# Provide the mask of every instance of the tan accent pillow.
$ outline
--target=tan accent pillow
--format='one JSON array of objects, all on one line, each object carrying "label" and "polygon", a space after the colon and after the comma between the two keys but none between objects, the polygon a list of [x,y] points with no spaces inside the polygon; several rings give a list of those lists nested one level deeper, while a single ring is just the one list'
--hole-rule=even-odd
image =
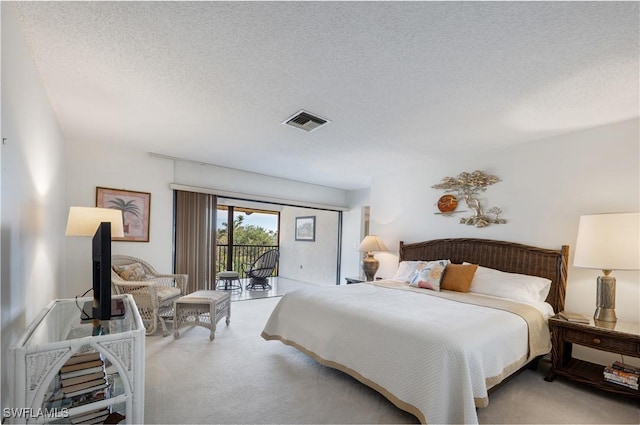
[{"label": "tan accent pillow", "polygon": [[142,266],[140,263],[132,263],[132,264],[120,266],[114,264],[113,268],[123,280],[130,281],[140,281],[146,279],[146,275]]},{"label": "tan accent pillow", "polygon": [[475,264],[462,265],[458,264],[448,264],[445,269],[444,275],[441,282],[440,287],[442,289],[460,292],[468,292],[470,286],[478,266]]}]

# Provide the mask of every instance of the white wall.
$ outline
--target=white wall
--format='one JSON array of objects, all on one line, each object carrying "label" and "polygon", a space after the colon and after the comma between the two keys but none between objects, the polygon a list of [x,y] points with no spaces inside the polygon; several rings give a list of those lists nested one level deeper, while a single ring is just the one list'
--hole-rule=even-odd
[{"label": "white wall", "polygon": [[[639,121],[635,119],[513,147],[483,152],[460,153],[446,158],[433,157],[425,161],[424,167],[401,174],[375,178],[371,188],[371,220],[372,232],[380,235],[393,253],[376,255],[382,262],[379,276],[391,276],[397,264],[397,247],[400,240],[411,242],[444,237],[477,237],[512,241],[549,248],[558,248],[562,245],[575,245],[579,215],[613,212],[640,212]],[[503,218],[509,220],[507,224],[478,228],[458,223],[458,219],[434,214],[437,210],[435,203],[444,191],[430,188],[444,177],[477,169],[496,175],[503,181],[489,187],[480,197],[485,208],[497,206],[503,209]],[[591,315],[595,309],[595,281],[599,271],[569,267],[566,309]],[[617,281],[616,312],[620,320],[640,321],[640,280],[638,272],[613,271]],[[570,265],[574,259],[571,251]]]},{"label": "white wall", "polygon": [[[337,234],[338,230],[338,212],[333,211],[311,210],[306,208],[284,207],[280,216],[280,252],[279,275],[291,279],[326,285],[331,285],[336,283],[338,244]],[[295,240],[295,217],[316,216],[315,242]]]},{"label": "white wall", "polygon": [[0,145],[2,163],[1,192],[2,202],[1,225],[2,236],[1,281],[2,405],[8,406],[8,375],[7,371],[8,349],[16,341],[26,326],[51,300],[60,296],[60,283],[63,279],[64,232],[66,221],[64,154],[63,138],[37,70],[23,38],[10,3],[1,2],[2,67],[2,116],[2,134],[7,140],[5,145]]}]

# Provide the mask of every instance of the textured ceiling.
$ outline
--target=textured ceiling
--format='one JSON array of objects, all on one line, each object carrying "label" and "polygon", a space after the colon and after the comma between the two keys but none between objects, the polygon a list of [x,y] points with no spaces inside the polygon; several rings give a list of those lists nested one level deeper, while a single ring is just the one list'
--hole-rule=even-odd
[{"label": "textured ceiling", "polygon": [[[13,4],[65,136],[71,140],[117,144],[145,151],[345,189],[365,188],[375,173],[416,164],[428,156],[449,154],[453,151],[492,148],[534,141],[549,136],[639,116],[639,4],[635,2],[130,2],[21,2]],[[280,124],[302,108],[332,121],[311,133]]]}]

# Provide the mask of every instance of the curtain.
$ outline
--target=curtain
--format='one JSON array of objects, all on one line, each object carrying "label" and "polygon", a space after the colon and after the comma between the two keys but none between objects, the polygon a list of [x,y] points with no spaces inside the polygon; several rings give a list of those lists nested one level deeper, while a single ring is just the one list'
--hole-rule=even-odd
[{"label": "curtain", "polygon": [[214,288],[215,279],[216,251],[216,215],[217,201],[215,195],[182,191],[176,191],[175,271],[189,276],[188,293],[203,289],[210,290]]}]

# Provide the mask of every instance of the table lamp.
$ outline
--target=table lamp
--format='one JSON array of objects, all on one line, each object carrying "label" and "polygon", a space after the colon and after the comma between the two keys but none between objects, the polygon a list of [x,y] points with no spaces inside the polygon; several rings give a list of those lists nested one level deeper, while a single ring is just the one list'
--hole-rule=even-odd
[{"label": "table lamp", "polygon": [[379,261],[374,257],[373,252],[388,251],[387,248],[379,237],[374,235],[367,235],[362,241],[357,251],[367,252],[366,256],[362,261],[362,267],[367,281],[373,281],[375,274],[379,267]]},{"label": "table lamp", "polygon": [[609,322],[616,322],[615,307],[615,296],[616,280],[611,274],[611,270],[640,270],[640,224],[640,213],[614,213],[608,214],[586,215],[580,217],[576,247],[573,265],[576,267],[598,269],[602,270],[604,275],[597,278],[597,286],[596,307],[594,319],[598,321]]}]

